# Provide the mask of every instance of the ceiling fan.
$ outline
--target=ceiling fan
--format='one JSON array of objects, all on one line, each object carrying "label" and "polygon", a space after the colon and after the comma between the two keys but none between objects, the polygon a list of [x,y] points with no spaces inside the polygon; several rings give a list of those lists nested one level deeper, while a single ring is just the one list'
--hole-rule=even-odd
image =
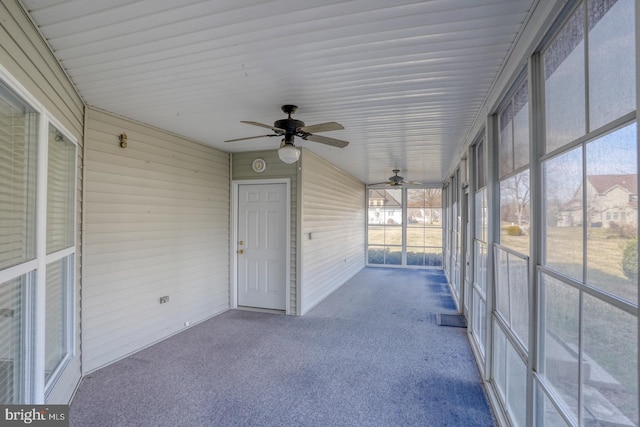
[{"label": "ceiling fan", "polygon": [[420,182],[407,181],[404,177],[398,175],[400,171],[399,169],[393,169],[394,176],[388,177],[388,181],[378,183],[370,184],[371,185],[380,185],[384,184],[390,187],[399,188],[406,184],[413,185],[422,185],[422,183]]},{"label": "ceiling fan", "polygon": [[232,142],[267,137],[283,137],[278,153],[281,160],[287,163],[294,163],[299,159],[300,151],[294,146],[294,137],[297,136],[303,139],[344,149],[350,142],[318,135],[314,133],[345,129],[341,124],[334,122],[328,122],[314,125],[306,126],[304,122],[291,118],[291,115],[297,110],[297,106],[288,104],[281,107],[282,110],[289,118],[277,120],[272,126],[252,121],[242,121],[240,122],[264,128],[270,129],[275,133],[271,134],[227,140],[224,142]]}]

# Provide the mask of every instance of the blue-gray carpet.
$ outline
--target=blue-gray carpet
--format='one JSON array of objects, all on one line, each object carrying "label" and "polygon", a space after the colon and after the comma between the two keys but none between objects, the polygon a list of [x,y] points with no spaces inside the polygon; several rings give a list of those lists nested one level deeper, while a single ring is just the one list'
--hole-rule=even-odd
[{"label": "blue-gray carpet", "polygon": [[70,425],[80,427],[183,426],[487,426],[495,425],[466,336],[466,329],[436,326],[436,314],[456,312],[442,271],[366,268],[304,316],[298,317],[242,311],[229,311],[87,376],[82,382],[70,409]]}]

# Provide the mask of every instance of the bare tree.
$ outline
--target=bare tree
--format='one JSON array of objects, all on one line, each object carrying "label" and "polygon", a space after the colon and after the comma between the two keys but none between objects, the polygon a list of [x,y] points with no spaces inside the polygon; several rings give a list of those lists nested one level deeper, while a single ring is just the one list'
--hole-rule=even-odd
[{"label": "bare tree", "polygon": [[440,210],[442,207],[442,189],[429,188],[427,189],[409,190],[408,193],[407,207],[416,211],[416,212],[420,211],[420,216],[424,215],[427,222],[432,225],[435,220],[434,215],[434,210]]},{"label": "bare tree", "polygon": [[505,203],[501,202],[501,208],[504,218],[510,217],[509,212],[514,215],[518,226],[523,226],[523,219],[530,217],[529,216],[530,189],[529,182],[529,171],[527,170],[508,179],[501,182],[501,198]]}]

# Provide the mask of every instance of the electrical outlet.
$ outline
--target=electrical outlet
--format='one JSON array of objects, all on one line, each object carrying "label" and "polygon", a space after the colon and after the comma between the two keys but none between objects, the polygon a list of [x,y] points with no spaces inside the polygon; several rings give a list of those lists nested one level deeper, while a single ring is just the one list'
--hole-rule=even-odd
[{"label": "electrical outlet", "polygon": [[160,304],[168,303],[169,301],[169,296],[162,296],[164,297],[160,297]]}]

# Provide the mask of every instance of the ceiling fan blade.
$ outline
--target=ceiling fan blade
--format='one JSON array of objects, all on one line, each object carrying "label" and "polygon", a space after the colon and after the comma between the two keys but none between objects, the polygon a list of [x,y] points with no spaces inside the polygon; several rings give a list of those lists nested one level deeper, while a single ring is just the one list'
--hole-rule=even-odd
[{"label": "ceiling fan blade", "polygon": [[285,132],[285,130],[270,125],[264,124],[258,122],[250,121],[241,121],[241,123],[249,124],[265,128],[270,129],[277,133],[280,132]]},{"label": "ceiling fan blade", "polygon": [[302,138],[307,140],[337,147],[342,148],[346,147],[350,143],[347,141],[341,140],[327,137],[318,135],[308,135]]},{"label": "ceiling fan blade", "polygon": [[382,182],[367,184],[369,186],[386,185],[388,185],[393,184],[388,181],[384,181],[386,182]]},{"label": "ceiling fan blade", "polygon": [[336,122],[325,122],[327,123],[315,124],[317,125],[304,126],[297,129],[300,131],[305,133],[312,134],[320,132],[332,131],[337,130],[343,130],[344,128],[342,125]]},{"label": "ceiling fan blade", "polygon": [[238,141],[254,139],[268,137],[279,136],[281,135],[273,134],[269,134],[267,135],[263,135],[248,137],[234,139],[228,140],[223,141],[225,142],[234,142]]}]

